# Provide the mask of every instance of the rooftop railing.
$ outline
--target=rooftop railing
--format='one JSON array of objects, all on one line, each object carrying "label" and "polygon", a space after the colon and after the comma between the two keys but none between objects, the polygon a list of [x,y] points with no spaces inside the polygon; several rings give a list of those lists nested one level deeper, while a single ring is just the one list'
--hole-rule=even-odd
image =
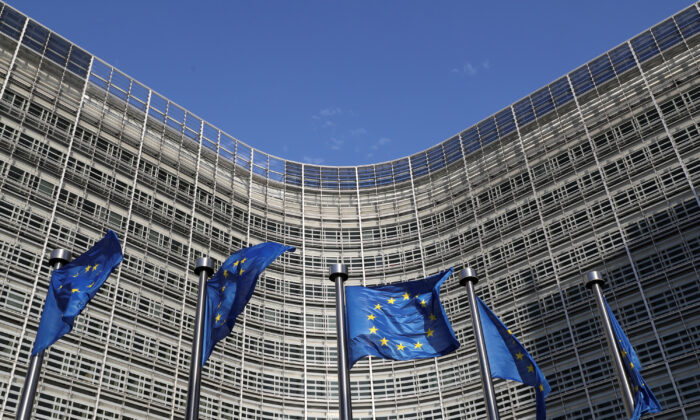
[{"label": "rooftop railing", "polygon": [[577,97],[636,67],[630,44],[641,63],[692,37],[700,30],[700,16],[697,3],[692,5],[637,36],[605,53],[519,101],[493,115],[435,146],[407,157],[381,163],[348,167],[321,166],[286,160],[257,150],[210,124],[108,64],[7,5],[1,3],[0,32],[24,45],[84,79],[88,74],[90,82],[194,141],[202,141],[204,146],[218,152],[221,156],[246,170],[273,181],[312,188],[337,189],[373,188],[396,184],[432,173],[516,131],[516,125],[521,128],[573,101],[572,85]]}]

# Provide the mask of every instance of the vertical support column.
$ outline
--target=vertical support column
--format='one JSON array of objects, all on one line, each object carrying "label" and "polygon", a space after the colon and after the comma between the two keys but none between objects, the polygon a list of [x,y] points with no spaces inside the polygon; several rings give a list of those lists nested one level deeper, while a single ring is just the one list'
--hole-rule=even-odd
[{"label": "vertical support column", "polygon": [[347,268],[345,264],[338,263],[331,265],[330,270],[329,279],[335,283],[336,301],[336,318],[338,349],[338,375],[339,411],[341,420],[352,420],[351,395],[349,381],[347,342],[346,328],[345,309],[344,281],[348,278]]},{"label": "vertical support column", "polygon": [[487,352],[484,340],[480,316],[477,306],[474,286],[478,281],[476,275],[476,271],[472,268],[467,267],[460,271],[460,284],[466,288],[476,341],[481,375],[484,394],[488,416],[490,420],[499,420],[499,416],[494,389]]},{"label": "vertical support column", "polygon": [[195,274],[199,275],[199,285],[192,353],[188,391],[187,406],[186,416],[187,420],[194,420],[198,419],[200,388],[200,380],[202,367],[203,343],[203,334],[205,318],[206,292],[206,283],[208,278],[213,272],[213,261],[210,257],[197,258],[194,270]]},{"label": "vertical support column", "polygon": [[[30,364],[27,373],[21,397],[18,406],[16,417],[17,420],[29,420],[32,410],[41,367],[43,360],[44,349],[37,354],[30,357]],[[50,255],[49,263],[55,271],[71,260],[71,252],[65,249],[58,248],[53,250]]]},{"label": "vertical support column", "polygon": [[[366,286],[366,273],[365,264],[364,241],[362,230],[363,230],[361,204],[361,198],[359,190],[359,176],[357,167],[354,168],[355,178],[355,189],[357,202],[358,222],[358,226],[360,242],[360,256],[362,263],[362,286]],[[372,418],[376,420],[375,394],[373,384],[373,371],[371,358],[368,358],[368,368],[370,389],[371,401]]]},{"label": "vertical support column", "polygon": [[602,325],[617,377],[622,395],[623,402],[627,417],[631,417],[634,410],[634,403],[632,391],[626,376],[623,362],[620,356],[620,352],[612,328],[610,318],[603,300],[602,287],[605,282],[600,272],[596,271],[590,271],[584,275],[584,280],[586,287],[592,290],[601,317]]},{"label": "vertical support column", "polygon": [[301,286],[302,290],[302,322],[303,334],[302,338],[304,371],[303,372],[304,406],[304,416],[308,418],[308,375],[307,371],[308,367],[308,358],[307,353],[308,349],[307,328],[307,321],[306,280],[306,265],[305,263],[306,249],[305,208],[305,165],[301,164],[301,233],[302,247],[301,260],[302,282]]}]

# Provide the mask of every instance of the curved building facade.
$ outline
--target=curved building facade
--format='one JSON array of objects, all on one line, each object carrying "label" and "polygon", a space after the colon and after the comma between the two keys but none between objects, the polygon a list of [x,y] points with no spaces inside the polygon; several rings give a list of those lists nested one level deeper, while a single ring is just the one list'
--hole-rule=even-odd
[{"label": "curved building facade", "polygon": [[[34,407],[34,418],[166,419],[184,417],[197,286],[192,263],[205,254],[220,262],[242,246],[270,240],[297,247],[297,253],[284,255],[267,269],[231,336],[217,345],[202,374],[201,419],[325,419],[338,417],[334,290],[326,275],[329,263],[346,262],[351,276],[347,284],[373,285],[420,278],[449,267],[475,266],[481,276],[477,291],[529,349],[553,387],[546,401],[550,419],[622,418],[623,410],[593,300],[583,284],[582,273],[596,268],[607,277],[606,295],[641,358],[646,378],[664,408],[659,420],[700,417],[700,139],[700,15],[695,4],[481,122],[423,152],[394,161],[359,167],[327,167],[287,161],[249,147],[7,5],[0,5],[0,409],[8,418],[15,412],[48,283],[47,254],[57,246],[81,253],[111,228],[119,234],[126,257],[67,335],[47,350]],[[351,370],[351,385],[355,419],[448,419],[485,418],[479,371],[465,293],[455,275],[442,286],[443,303],[462,347],[443,358],[404,362],[364,359]],[[498,380],[496,391],[502,419],[534,418],[534,394],[530,387]]]}]

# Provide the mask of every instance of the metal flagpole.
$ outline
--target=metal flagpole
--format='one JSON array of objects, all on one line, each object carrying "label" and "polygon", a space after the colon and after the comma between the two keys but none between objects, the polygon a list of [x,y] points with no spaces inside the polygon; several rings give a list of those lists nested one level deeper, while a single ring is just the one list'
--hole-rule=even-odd
[{"label": "metal flagpole", "polygon": [[188,420],[198,420],[200,391],[200,381],[202,366],[203,348],[203,334],[205,318],[206,290],[206,283],[208,278],[213,272],[213,260],[208,257],[197,258],[194,270],[195,274],[199,275],[199,285],[195,324],[188,391],[186,418]]},{"label": "metal flagpole", "polygon": [[478,282],[475,269],[467,267],[460,271],[460,284],[466,286],[472,320],[477,346],[483,388],[488,416],[490,420],[498,420],[500,419],[496,402],[495,392],[492,379],[482,328],[479,311],[478,311],[474,289],[474,285]]},{"label": "metal flagpole", "polygon": [[[43,360],[43,350],[37,354],[30,357],[30,364],[27,373],[22,394],[19,402],[16,420],[29,420],[32,410],[41,367]],[[65,249],[58,248],[53,250],[50,255],[49,263],[55,270],[60,268],[71,260],[71,252]]]},{"label": "metal flagpole", "polygon": [[624,367],[617,342],[613,333],[611,322],[603,300],[602,287],[605,282],[600,272],[596,271],[590,271],[584,275],[585,286],[592,290],[602,319],[603,328],[606,338],[618,381],[620,385],[624,407],[628,418],[632,416],[634,409],[634,403],[632,391],[626,376]]},{"label": "metal flagpole", "polygon": [[329,277],[331,281],[335,282],[336,302],[336,315],[338,350],[338,376],[340,408],[339,406],[340,420],[352,420],[352,403],[349,380],[348,357],[345,312],[345,303],[344,286],[343,282],[348,278],[347,265],[338,263],[330,265],[330,272]]}]

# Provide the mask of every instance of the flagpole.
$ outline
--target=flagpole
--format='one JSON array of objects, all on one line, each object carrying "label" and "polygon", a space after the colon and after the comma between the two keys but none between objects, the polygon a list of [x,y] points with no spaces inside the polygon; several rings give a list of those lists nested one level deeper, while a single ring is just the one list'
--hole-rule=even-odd
[{"label": "flagpole", "polygon": [[460,284],[466,287],[477,347],[483,388],[488,416],[490,420],[500,420],[498,410],[488,357],[484,340],[482,327],[474,290],[474,286],[478,281],[475,269],[467,267],[460,271]]},{"label": "flagpole", "polygon": [[634,410],[634,405],[633,394],[625,373],[625,370],[617,343],[614,336],[610,319],[603,300],[602,287],[605,281],[600,272],[596,271],[589,271],[584,276],[585,286],[592,290],[602,321],[603,329],[612,359],[616,374],[621,390],[623,403],[626,411],[627,417],[631,417]]},{"label": "flagpole", "polygon": [[347,341],[346,329],[345,308],[344,281],[348,278],[347,265],[338,263],[330,265],[330,273],[329,277],[331,281],[335,282],[336,302],[336,313],[338,358],[338,378],[339,390],[338,390],[340,406],[339,405],[340,420],[352,420],[352,403],[349,380]]},{"label": "flagpole", "polygon": [[188,420],[197,420],[199,411],[200,383],[202,366],[203,348],[203,334],[205,318],[206,292],[206,283],[208,278],[213,272],[213,260],[208,257],[197,258],[194,270],[195,274],[199,275],[199,285],[192,353],[188,391],[186,418]]},{"label": "flagpole", "polygon": [[[44,351],[42,351],[30,357],[30,363],[25,380],[22,394],[18,406],[16,420],[29,420],[31,414],[42,363]],[[55,271],[71,260],[71,252],[65,249],[57,248],[52,251],[50,255],[49,263]]]}]

